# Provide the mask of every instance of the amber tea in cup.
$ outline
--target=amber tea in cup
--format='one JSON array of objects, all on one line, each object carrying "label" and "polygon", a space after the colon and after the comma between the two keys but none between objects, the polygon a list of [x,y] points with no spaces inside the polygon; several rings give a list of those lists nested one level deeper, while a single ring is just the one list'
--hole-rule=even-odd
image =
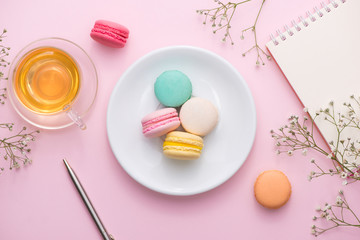
[{"label": "amber tea in cup", "polygon": [[76,98],[80,85],[80,78],[78,68],[76,63],[68,54],[61,50],[53,47],[41,47],[31,51],[21,60],[15,73],[14,90],[19,99],[29,110],[43,114],[52,114],[61,111]]},{"label": "amber tea in cup", "polygon": [[86,52],[78,45],[68,40],[54,37],[36,40],[23,48],[16,56],[12,62],[9,71],[9,78],[7,92],[12,105],[18,114],[24,119],[30,123],[38,127],[48,129],[60,129],[75,124],[84,130],[86,127],[83,118],[93,104],[96,97],[98,82],[96,69],[94,64]]}]

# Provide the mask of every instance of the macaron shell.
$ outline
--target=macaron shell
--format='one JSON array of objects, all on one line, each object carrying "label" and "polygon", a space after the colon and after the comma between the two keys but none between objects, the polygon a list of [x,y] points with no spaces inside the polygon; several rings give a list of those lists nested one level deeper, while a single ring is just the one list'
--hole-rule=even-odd
[{"label": "macaron shell", "polygon": [[184,148],[179,148],[177,149],[173,148],[171,149],[167,149],[163,151],[164,155],[169,158],[173,159],[182,160],[194,160],[199,158],[201,154],[196,152],[190,151]]},{"label": "macaron shell", "polygon": [[170,107],[179,107],[191,97],[192,91],[192,85],[190,79],[183,73],[179,71],[175,70],[169,70],[171,71],[166,71],[161,74],[156,80],[154,87],[154,91],[157,98],[163,105]]},{"label": "macaron shell", "polygon": [[197,142],[203,146],[203,139],[201,137],[190,133],[178,131],[171,131],[173,132],[169,132],[166,137],[169,138],[175,138],[182,139],[182,143],[188,143],[192,144],[194,140],[196,142]]},{"label": "macaron shell", "polygon": [[180,121],[178,120],[175,120],[155,126],[154,128],[144,133],[144,136],[150,138],[158,137],[166,134],[167,133],[176,129],[180,126]]},{"label": "macaron shell", "polygon": [[94,40],[100,43],[109,47],[116,48],[123,48],[125,45],[126,41],[122,39],[117,39],[113,36],[108,33],[104,33],[93,31],[92,31],[90,35]]},{"label": "macaron shell", "polygon": [[97,20],[95,23],[94,27],[95,27],[98,29],[102,29],[108,31],[113,32],[116,34],[123,36],[124,38],[128,38],[129,34],[129,29],[124,26],[115,22],[110,21],[106,20]]},{"label": "macaron shell", "polygon": [[210,133],[216,126],[218,122],[218,112],[216,108],[209,100],[197,97],[194,97],[189,100],[181,107],[180,114],[180,120],[183,127],[186,131],[200,136],[204,136]]},{"label": "macaron shell", "polygon": [[286,175],[282,172],[278,170],[268,170],[260,174],[257,179],[254,186],[254,191],[256,200],[263,206],[267,208],[274,209],[280,208],[282,206],[288,201],[291,195],[291,185]]},{"label": "macaron shell", "polygon": [[155,119],[161,118],[165,116],[178,116],[177,111],[175,108],[165,108],[152,112],[148,114],[142,118],[141,123],[144,124],[149,121],[151,121]]}]

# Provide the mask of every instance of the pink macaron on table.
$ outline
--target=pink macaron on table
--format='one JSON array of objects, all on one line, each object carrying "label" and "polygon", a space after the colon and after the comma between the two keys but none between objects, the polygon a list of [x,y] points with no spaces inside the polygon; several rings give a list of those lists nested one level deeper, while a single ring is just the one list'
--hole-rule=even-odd
[{"label": "pink macaron on table", "polygon": [[[266,65],[257,65],[257,47],[243,55],[254,43],[254,33],[250,30],[245,32],[241,41],[242,30],[253,25],[263,0],[251,0],[237,6],[229,28],[234,46],[228,38],[223,42],[225,32],[217,31],[215,35],[212,23],[202,24],[206,16],[195,12],[199,9],[211,9],[220,6],[217,0],[171,1],[112,0],[102,1],[86,0],[38,0],[34,1],[15,0],[1,2],[0,31],[8,29],[0,44],[10,48],[6,61],[12,63],[18,52],[28,44],[38,39],[56,37],[72,41],[84,49],[96,68],[98,79],[97,95],[93,105],[84,117],[87,129],[83,131],[74,125],[62,129],[52,130],[41,129],[35,140],[28,143],[31,150],[28,154],[33,163],[10,171],[10,160],[5,160],[1,143],[4,138],[17,133],[25,126],[27,131],[39,130],[20,117],[7,98],[0,106],[0,123],[15,123],[12,132],[0,127],[0,168],[5,168],[0,173],[0,240],[45,239],[59,240],[70,239],[98,240],[103,239],[71,180],[62,160],[66,158],[76,173],[107,230],[116,239],[195,240],[199,239],[214,240],[264,239],[295,240],[314,239],[310,230],[313,224],[325,227],[332,222],[312,219],[317,213],[315,209],[326,202],[334,204],[339,189],[343,189],[354,213],[360,214],[358,183],[343,186],[339,177],[321,177],[308,182],[307,177],[314,167],[310,162],[311,157],[320,162],[319,154],[309,151],[305,157],[300,154],[290,157],[276,154],[275,142],[269,131],[283,126],[292,114],[303,116],[303,107],[273,60],[262,59]],[[178,70],[187,75],[192,84],[192,98],[201,98],[210,101],[219,113],[215,127],[206,126],[202,151],[198,159],[187,161],[166,158],[163,153],[164,134],[171,129],[178,129],[181,107],[176,106],[177,116],[171,107],[162,106],[154,94],[154,84],[158,76],[169,70]],[[256,24],[256,40],[258,45],[266,51],[265,45],[278,30],[283,31],[284,26],[315,7],[320,7],[323,0],[266,0]],[[271,209],[262,206],[255,198],[254,185],[259,174],[271,169],[283,172],[291,185],[291,195],[285,205]],[[359,228],[344,227],[331,230],[319,236],[320,240],[359,239]],[[0,78],[0,96],[7,82]],[[326,144],[317,134],[319,144]],[[7,75],[9,68],[0,71]]]},{"label": "pink macaron on table", "polygon": [[96,41],[106,46],[112,47],[115,48],[122,48],[124,47],[129,36],[129,31],[126,27],[115,22],[104,20],[97,20],[94,25],[93,29],[91,31],[90,36]]}]

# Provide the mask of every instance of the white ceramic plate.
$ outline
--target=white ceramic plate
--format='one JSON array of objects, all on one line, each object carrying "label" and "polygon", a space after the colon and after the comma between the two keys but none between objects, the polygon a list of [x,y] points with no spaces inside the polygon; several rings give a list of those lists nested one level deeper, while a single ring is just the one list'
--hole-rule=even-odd
[{"label": "white ceramic plate", "polygon": [[[172,195],[190,195],[205,192],[218,186],[230,178],[242,165],[251,149],[255,135],[256,127],[256,112],[252,96],[243,78],[231,64],[216,54],[203,49],[187,46],[176,46],[160,49],[152,52],[139,59],[123,74],[114,89],[109,102],[107,114],[107,129],[109,141],[114,154],[121,165],[130,176],[141,184],[155,191]],[[193,96],[203,97],[213,102],[219,110],[219,121],[217,127],[208,135],[204,139],[204,148],[200,158],[193,161],[184,161],[169,159],[163,156],[162,151],[163,138],[148,139],[142,135],[141,118],[160,107],[153,88],[155,80],[162,72],[174,69],[179,70],[186,74],[191,79],[193,87]]]}]

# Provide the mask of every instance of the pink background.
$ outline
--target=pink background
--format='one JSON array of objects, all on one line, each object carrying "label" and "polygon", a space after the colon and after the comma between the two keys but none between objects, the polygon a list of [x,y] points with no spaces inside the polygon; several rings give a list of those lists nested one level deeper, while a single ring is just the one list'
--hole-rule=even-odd
[{"label": "pink background", "polygon": [[[11,47],[10,61],[21,48],[31,41],[44,37],[57,36],[71,40],[82,46],[93,59],[99,73],[99,86],[98,97],[90,113],[85,119],[88,129],[82,132],[74,126],[61,130],[53,131],[43,130],[32,147],[31,156],[34,160],[32,165],[18,170],[6,170],[0,177],[0,239],[97,239],[101,238],[91,218],[76,191],[61,161],[64,156],[68,159],[80,178],[108,231],[118,239],[215,239],[311,239],[310,230],[315,207],[326,202],[334,202],[339,188],[345,189],[349,203],[360,215],[360,205],[356,206],[360,193],[356,184],[344,187],[338,177],[324,177],[308,182],[306,177],[313,168],[309,162],[310,157],[320,157],[311,152],[307,157],[297,155],[291,158],[275,155],[274,142],[269,133],[270,129],[277,128],[286,123],[287,116],[302,113],[302,107],[283,76],[274,61],[267,61],[265,66],[255,67],[256,55],[254,51],[244,58],[240,54],[253,45],[252,34],[248,32],[241,43],[239,30],[250,26],[254,19],[261,1],[255,0],[239,8],[233,24],[233,36],[237,45],[221,44],[222,34],[213,35],[211,27],[202,25],[202,18],[195,13],[195,9],[216,7],[212,0],[183,1],[155,0],[150,1],[130,0],[96,1],[44,0],[22,1],[14,0],[1,3],[0,28],[7,28],[8,32],[5,43]],[[244,77],[253,95],[257,109],[257,132],[253,148],[246,162],[232,178],[218,188],[202,194],[186,197],[168,196],[151,191],[135,182],[121,167],[111,151],[106,134],[106,114],[108,101],[113,88],[124,71],[136,60],[150,51],[170,45],[193,45],[213,51],[232,63]],[[264,47],[270,35],[299,16],[305,16],[305,12],[320,4],[321,0],[267,0],[257,26],[259,44]],[[292,183],[293,191],[290,201],[279,210],[268,210],[257,204],[253,194],[253,184],[258,174],[267,169],[278,169],[284,171]],[[121,23],[130,29],[130,38],[126,47],[119,50],[105,47],[93,41],[88,35],[96,19],[107,19]],[[16,130],[27,124],[16,114],[8,101],[5,105],[0,107],[0,122],[16,122]],[[358,239],[359,229],[345,228],[323,234],[319,239]],[[0,159],[0,166],[8,167],[8,163]]]}]

